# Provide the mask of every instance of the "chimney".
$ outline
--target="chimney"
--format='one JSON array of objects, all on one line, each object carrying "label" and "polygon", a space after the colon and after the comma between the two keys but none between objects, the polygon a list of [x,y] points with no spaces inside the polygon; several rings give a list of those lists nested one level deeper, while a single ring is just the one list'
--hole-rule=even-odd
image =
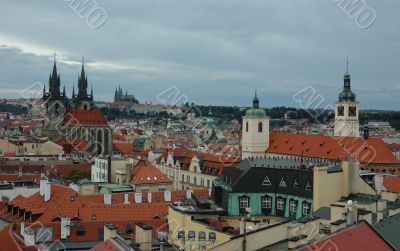
[{"label": "chimney", "polygon": [[45,187],[45,191],[44,198],[45,202],[49,201],[51,198],[51,182],[46,181],[44,185]]},{"label": "chimney", "polygon": [[348,207],[347,220],[347,225],[350,226],[354,224],[353,206],[353,202],[352,200],[348,200],[347,203]]},{"label": "chimney", "polygon": [[124,196],[124,202],[125,204],[129,204],[130,203],[129,200],[129,195],[125,193]]},{"label": "chimney", "polygon": [[34,231],[30,228],[26,228],[24,231],[23,238],[24,236],[24,245],[27,246],[34,246],[35,244],[35,235]]},{"label": "chimney", "polygon": [[61,239],[65,239],[70,236],[70,227],[71,223],[69,218],[63,217],[61,219]]},{"label": "chimney", "polygon": [[111,204],[111,199],[112,195],[109,193],[105,194],[104,195],[104,204],[108,205]]},{"label": "chimney", "polygon": [[40,195],[43,196],[44,196],[45,192],[45,183],[48,181],[44,180],[40,180]]},{"label": "chimney", "polygon": [[117,229],[114,224],[110,223],[104,225],[104,240],[106,240],[114,238],[117,236]]},{"label": "chimney", "polygon": [[140,246],[140,250],[147,251],[151,251],[152,249],[152,227],[146,224],[142,223],[138,223],[137,222],[135,231],[136,243]]}]

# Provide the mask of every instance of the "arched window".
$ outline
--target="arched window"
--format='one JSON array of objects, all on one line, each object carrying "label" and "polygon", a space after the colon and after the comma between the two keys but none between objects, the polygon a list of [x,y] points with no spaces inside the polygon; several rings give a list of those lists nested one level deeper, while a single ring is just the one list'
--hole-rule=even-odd
[{"label": "arched window", "polygon": [[259,122],[258,127],[258,132],[262,132],[263,130],[263,126],[262,122]]},{"label": "arched window", "polygon": [[247,121],[246,123],[246,131],[247,133],[249,129],[249,125]]}]

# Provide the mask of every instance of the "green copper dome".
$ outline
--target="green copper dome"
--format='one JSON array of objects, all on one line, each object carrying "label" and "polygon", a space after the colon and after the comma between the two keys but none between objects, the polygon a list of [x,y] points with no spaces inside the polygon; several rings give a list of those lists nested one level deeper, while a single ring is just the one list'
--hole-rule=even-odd
[{"label": "green copper dome", "polygon": [[259,100],[257,96],[257,94],[256,92],[253,101],[253,107],[246,111],[246,117],[265,117],[266,115],[266,113],[264,109],[260,109],[259,106]]},{"label": "green copper dome", "polygon": [[265,110],[257,108],[252,108],[246,111],[246,115],[244,116],[249,117],[262,117],[266,116],[266,114]]}]

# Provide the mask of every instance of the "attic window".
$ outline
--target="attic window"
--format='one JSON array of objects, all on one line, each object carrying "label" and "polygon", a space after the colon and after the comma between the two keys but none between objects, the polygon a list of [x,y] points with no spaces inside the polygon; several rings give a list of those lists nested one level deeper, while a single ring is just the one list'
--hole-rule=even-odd
[{"label": "attic window", "polygon": [[279,185],[281,187],[287,187],[287,184],[283,176],[282,178]]},{"label": "attic window", "polygon": [[154,180],[157,181],[157,177],[155,176],[154,175]]},{"label": "attic window", "polygon": [[267,186],[271,185],[271,184],[270,180],[268,176],[265,176],[264,181],[263,179],[262,185]]},{"label": "attic window", "polygon": [[147,177],[147,181],[151,181],[151,178],[149,177]]},{"label": "attic window", "polygon": [[303,146],[306,142],[307,141],[302,141],[301,145],[302,144]]},{"label": "attic window", "polygon": [[331,150],[327,151],[327,154],[330,154],[331,152]]},{"label": "attic window", "polygon": [[70,196],[70,202],[74,202],[75,200],[75,196]]},{"label": "attic window", "polygon": [[94,213],[91,217],[91,220],[95,221],[96,219],[96,215]]},{"label": "attic window", "polygon": [[296,189],[300,188],[299,187],[299,182],[298,184],[297,179],[295,179],[293,184],[293,188]]},{"label": "attic window", "polygon": [[307,181],[307,184],[305,189],[308,191],[311,191],[312,189],[311,185],[309,181]]}]

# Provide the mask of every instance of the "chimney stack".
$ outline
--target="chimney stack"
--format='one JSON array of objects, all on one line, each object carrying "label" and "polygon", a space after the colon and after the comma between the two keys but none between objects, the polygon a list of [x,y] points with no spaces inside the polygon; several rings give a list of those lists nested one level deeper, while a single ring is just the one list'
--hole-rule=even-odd
[{"label": "chimney stack", "polygon": [[106,240],[114,238],[117,236],[117,229],[114,224],[110,223],[106,224],[105,223],[104,230],[104,240]]},{"label": "chimney stack", "polygon": [[146,251],[151,251],[152,249],[152,227],[146,224],[142,223],[137,223],[136,226],[135,233],[136,239],[136,243],[139,244],[141,250]]}]

